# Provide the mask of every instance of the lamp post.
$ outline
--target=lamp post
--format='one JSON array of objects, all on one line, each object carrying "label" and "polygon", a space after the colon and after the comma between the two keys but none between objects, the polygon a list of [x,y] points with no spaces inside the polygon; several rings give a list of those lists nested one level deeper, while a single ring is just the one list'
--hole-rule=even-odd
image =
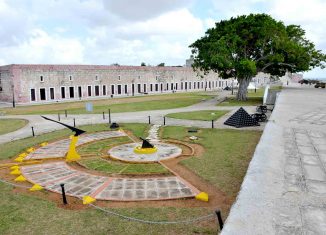
[{"label": "lamp post", "polygon": [[15,101],[14,88],[14,84],[12,84],[12,104],[14,109],[16,106]]},{"label": "lamp post", "polygon": [[232,94],[233,95],[234,94],[233,85],[234,79],[232,78],[231,88]]}]

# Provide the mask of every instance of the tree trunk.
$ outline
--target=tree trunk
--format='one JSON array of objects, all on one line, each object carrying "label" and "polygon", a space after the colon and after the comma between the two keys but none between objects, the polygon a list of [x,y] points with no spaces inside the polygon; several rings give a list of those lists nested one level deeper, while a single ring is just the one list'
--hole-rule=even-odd
[{"label": "tree trunk", "polygon": [[239,83],[239,87],[237,96],[237,100],[243,101],[247,100],[247,88],[250,82],[251,78],[241,78],[243,79],[238,79]]}]

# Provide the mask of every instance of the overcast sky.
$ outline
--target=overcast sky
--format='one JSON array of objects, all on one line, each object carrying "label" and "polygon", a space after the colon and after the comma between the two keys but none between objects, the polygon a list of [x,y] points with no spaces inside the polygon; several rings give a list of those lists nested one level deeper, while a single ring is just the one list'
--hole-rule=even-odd
[{"label": "overcast sky", "polygon": [[[234,16],[252,13],[268,13],[278,20],[282,20],[287,24],[300,24],[306,31],[307,38],[314,42],[317,48],[326,53],[326,0],[102,0],[0,0],[0,65],[25,63],[74,64],[108,64],[117,63],[127,65],[138,65],[142,62],[153,65],[163,62],[167,65],[183,65],[190,54],[189,45],[204,34],[207,29],[214,26],[214,22]],[[305,77],[326,77],[326,70],[315,70],[305,73]]]}]

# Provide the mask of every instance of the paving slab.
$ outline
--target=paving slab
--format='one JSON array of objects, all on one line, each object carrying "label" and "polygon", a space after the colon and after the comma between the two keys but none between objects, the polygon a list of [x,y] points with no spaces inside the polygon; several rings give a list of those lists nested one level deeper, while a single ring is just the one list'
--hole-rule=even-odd
[{"label": "paving slab", "polygon": [[[70,143],[70,139],[64,139],[62,140],[56,141],[49,144],[47,146],[41,147],[37,149],[33,152],[27,155],[25,159],[28,160],[45,159],[60,158],[64,157],[67,152],[69,148]],[[125,132],[119,131],[107,131],[103,132],[100,132],[80,135],[80,136],[76,145],[77,146],[98,140],[101,140],[111,138],[126,136]]]},{"label": "paving slab", "polygon": [[159,142],[155,142],[155,147],[157,148],[157,152],[149,154],[143,154],[135,153],[134,150],[137,147],[142,145],[142,143],[133,143],[125,144],[117,146],[114,147],[109,150],[108,153],[111,157],[122,161],[133,162],[157,162],[161,160],[164,160],[174,158],[180,156],[182,153],[182,149],[179,147],[175,145],[167,143]]},{"label": "paving slab", "polygon": [[309,88],[286,87],[278,96],[275,108],[260,140],[248,169],[236,201],[232,207],[221,234],[326,234],[326,146],[326,107],[325,90]]},{"label": "paving slab", "polygon": [[21,169],[22,173],[27,180],[33,183],[39,184],[46,189],[57,193],[61,193],[61,189],[60,184],[65,184],[66,194],[75,197],[82,197],[88,195],[100,200],[127,201],[160,200],[164,200],[193,197],[199,193],[199,190],[194,187],[186,181],[178,176],[160,177],[136,178],[125,178],[100,176],[94,175],[73,169],[66,162],[54,162],[44,164],[24,166]]}]

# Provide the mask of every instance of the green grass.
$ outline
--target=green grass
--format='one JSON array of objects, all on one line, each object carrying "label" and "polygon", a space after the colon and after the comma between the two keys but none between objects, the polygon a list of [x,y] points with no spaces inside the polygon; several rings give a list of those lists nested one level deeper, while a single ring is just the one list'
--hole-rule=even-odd
[{"label": "green grass", "polygon": [[227,111],[209,110],[205,110],[203,111],[185,112],[175,113],[171,113],[167,115],[166,116],[170,118],[182,119],[193,120],[200,120],[207,121],[216,120],[218,119],[227,113],[229,112]]},{"label": "green grass", "polygon": [[[40,195],[45,198],[50,194],[46,191],[36,192],[34,196],[20,192],[18,193],[13,191],[13,187],[0,182],[0,195],[1,199],[0,204],[0,234],[18,234],[22,233],[29,234],[95,234],[108,234],[112,235],[129,234],[133,235],[144,234],[216,234],[217,226],[215,221],[210,222],[172,225],[149,225],[125,220],[94,209],[76,210],[63,209],[58,207],[55,203],[43,199],[35,195]],[[132,208],[114,208],[108,209],[117,213],[142,219],[153,220],[182,220],[212,213],[212,209],[202,208],[183,208],[161,207],[157,208],[139,207]],[[45,141],[49,141],[69,136],[71,132],[67,130],[61,130],[35,137],[23,139],[0,145],[0,155],[1,159],[6,159],[12,157],[27,148]],[[141,132],[147,129],[149,125],[139,124],[125,124],[122,128],[132,131],[141,135]],[[100,125],[89,125],[80,127],[90,132],[108,130],[107,125],[98,124]],[[131,172],[135,170],[131,167],[125,172]]]},{"label": "green grass", "polygon": [[219,104],[217,105],[220,106],[254,106],[261,105],[263,102],[264,89],[257,89],[256,92],[253,90],[248,90],[248,96],[247,94],[248,99],[245,101],[241,101],[237,100],[235,96],[227,97],[227,99]]},{"label": "green grass", "polygon": [[[152,110],[167,109],[177,108],[189,106],[197,103],[204,99],[209,99],[213,97],[210,93],[206,94],[196,92],[198,93],[181,93],[158,95],[145,96],[121,98],[94,100],[56,103],[54,104],[39,105],[19,106],[15,108],[2,108],[0,111],[7,115],[30,114],[50,114],[63,113],[65,109],[70,114],[76,114],[99,113],[103,112],[107,113],[110,108],[112,113],[121,112],[128,112]],[[93,103],[93,112],[87,112],[84,105],[88,102]]]},{"label": "green grass", "polygon": [[[90,234],[97,235],[107,234],[114,235],[128,234],[132,235],[145,234],[163,234],[216,234],[217,227],[215,221],[209,224],[205,223],[196,223],[176,225],[149,225],[125,220],[94,209],[76,210],[63,209],[56,206],[55,203],[44,200],[36,196],[28,195],[21,193],[13,193],[11,187],[0,182],[0,213],[1,217],[0,222],[0,234],[56,234],[65,235],[71,234],[86,235]],[[108,209],[117,213],[142,219],[153,220],[177,220],[191,218],[213,212],[212,210],[200,208],[180,208],[163,207],[159,208],[134,208]],[[42,194],[46,196],[47,192],[40,192],[36,194]]]},{"label": "green grass", "polygon": [[[236,96],[232,96],[228,97],[227,98],[224,102],[219,103],[218,106],[255,106],[262,105],[263,103],[263,98],[265,90],[265,88],[261,88],[256,90],[248,90],[247,99],[246,101],[238,101],[236,98]],[[281,91],[282,90],[282,86],[274,86],[269,89],[271,90],[277,90]]]},{"label": "green grass", "polygon": [[[42,136],[31,137],[15,141],[7,142],[9,143],[0,144],[0,159],[7,159],[17,155],[25,150],[30,147],[38,145],[43,142],[47,141],[51,141],[62,138],[68,138],[71,134],[71,130],[63,129],[65,130],[60,130],[41,135]],[[147,124],[123,124],[120,126],[124,129],[129,130],[139,135],[143,135],[145,130],[149,127]],[[109,130],[109,129],[107,124],[98,124],[94,125],[90,125],[80,126],[78,127],[90,133],[93,132]]]},{"label": "green grass", "polygon": [[[261,132],[255,131],[243,131],[224,129],[201,129],[201,131],[195,134],[200,138],[194,142],[200,144],[205,148],[205,154],[201,157],[194,157],[183,160],[181,163],[203,178],[211,183],[227,194],[231,198],[235,198],[239,190],[248,166],[261,135]],[[188,133],[186,127],[165,127],[163,130],[163,134],[164,138],[169,138],[183,140],[194,134],[192,133]]]},{"label": "green grass", "polygon": [[21,119],[0,119],[0,135],[1,135],[15,131],[25,126],[28,122],[27,120]]},{"label": "green grass", "polygon": [[88,168],[106,173],[113,174],[111,173],[130,174],[169,174],[169,171],[158,163],[140,164],[122,163],[124,162],[115,161],[100,159],[85,159],[80,161],[81,164]]}]

